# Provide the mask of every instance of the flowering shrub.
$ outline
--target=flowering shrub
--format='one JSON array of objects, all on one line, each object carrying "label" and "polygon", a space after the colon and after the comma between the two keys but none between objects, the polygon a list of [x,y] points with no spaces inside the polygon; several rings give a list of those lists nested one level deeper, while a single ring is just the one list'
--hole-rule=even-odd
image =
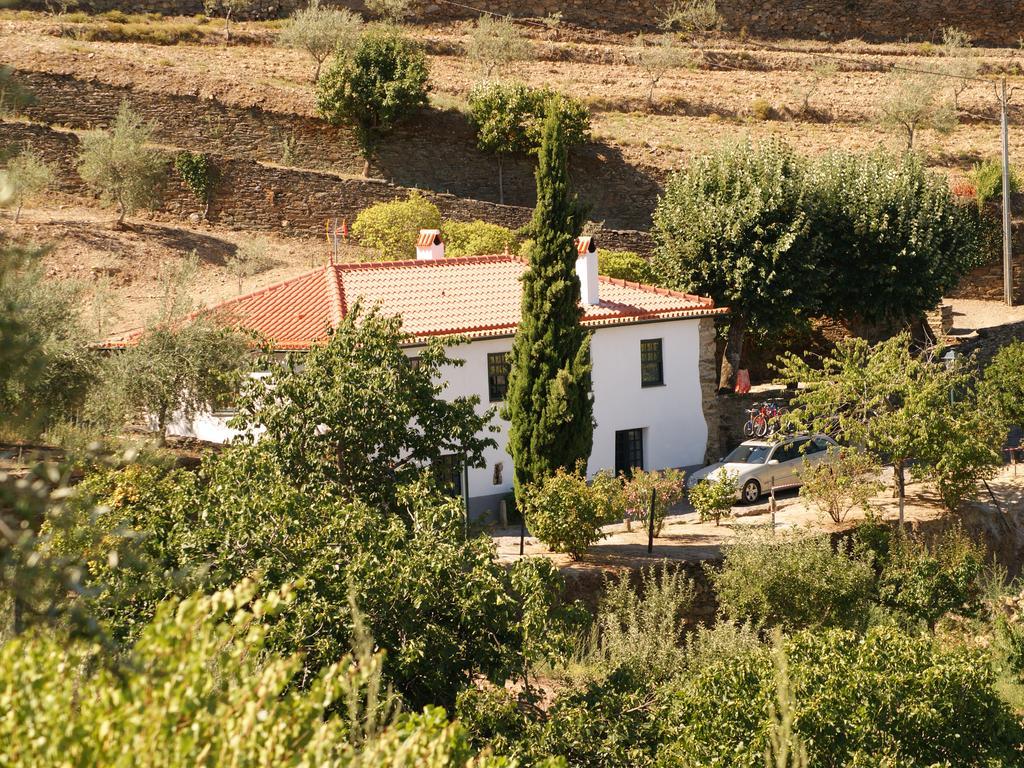
[{"label": "flowering shrub", "polygon": [[674,469],[646,472],[640,469],[635,469],[631,479],[625,482],[623,490],[626,520],[634,522],[643,522],[645,526],[649,524],[649,518],[652,490],[655,494],[654,515],[655,535],[660,535],[668,510],[682,499],[685,493],[684,476],[682,471]]}]

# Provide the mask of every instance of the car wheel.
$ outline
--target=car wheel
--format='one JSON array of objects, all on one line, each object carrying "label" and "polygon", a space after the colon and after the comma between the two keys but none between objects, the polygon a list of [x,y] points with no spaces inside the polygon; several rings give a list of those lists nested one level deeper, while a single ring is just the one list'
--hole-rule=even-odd
[{"label": "car wheel", "polygon": [[743,500],[747,503],[751,504],[757,502],[761,495],[761,489],[759,483],[755,480],[749,480],[743,487],[742,492]]}]

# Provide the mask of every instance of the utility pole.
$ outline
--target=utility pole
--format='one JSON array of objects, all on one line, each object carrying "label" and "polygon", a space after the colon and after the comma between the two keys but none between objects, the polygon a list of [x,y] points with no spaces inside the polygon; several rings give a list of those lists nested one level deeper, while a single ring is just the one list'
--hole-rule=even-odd
[{"label": "utility pole", "polygon": [[1008,127],[1008,98],[1006,78],[1004,76],[1001,81],[1000,95],[1001,117],[1002,159],[1002,199],[1004,296],[1005,304],[1011,308],[1014,304],[1014,291],[1012,245],[1012,234],[1010,200],[1010,177]]}]

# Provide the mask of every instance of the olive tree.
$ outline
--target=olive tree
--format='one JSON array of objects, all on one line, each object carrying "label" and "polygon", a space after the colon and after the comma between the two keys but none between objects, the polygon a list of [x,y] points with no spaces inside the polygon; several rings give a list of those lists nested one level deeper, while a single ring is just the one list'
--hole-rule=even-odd
[{"label": "olive tree", "polygon": [[364,34],[352,54],[336,55],[329,68],[318,81],[316,101],[318,113],[331,122],[352,128],[364,158],[364,175],[368,177],[371,161],[381,140],[399,124],[427,104],[427,84],[428,74],[426,58],[420,49],[393,30],[381,29]]},{"label": "olive tree", "polygon": [[664,286],[712,297],[718,303],[731,309],[728,338],[721,369],[720,388],[731,389],[742,360],[744,341],[749,331],[770,332],[779,330],[817,308],[821,284],[813,273],[816,244],[807,198],[806,165],[789,147],[774,140],[758,145],[743,143],[727,145],[708,156],[697,158],[671,177],[654,213],[654,234],[658,246],[652,263]]},{"label": "olive tree", "polygon": [[489,79],[496,70],[503,70],[515,63],[533,59],[533,51],[529,42],[523,35],[510,17],[498,17],[488,14],[482,14],[471,28],[466,43],[466,56],[478,67],[484,79]]},{"label": "olive tree", "polygon": [[233,254],[228,257],[227,262],[228,271],[237,279],[238,293],[241,295],[245,279],[264,272],[273,267],[274,261],[269,255],[269,244],[264,238],[253,238],[245,241],[237,246]]},{"label": "olive tree", "polygon": [[645,74],[649,87],[647,96],[649,107],[654,105],[654,91],[656,86],[666,74],[673,70],[692,66],[692,60],[689,50],[683,47],[674,35],[668,34],[655,39],[645,38],[642,34],[637,37],[634,58],[635,63]]},{"label": "olive tree", "polygon": [[230,43],[231,37],[231,19],[254,9],[258,5],[258,0],[204,0],[203,5],[205,13],[212,15],[221,15],[224,19],[225,24],[224,29],[226,42]]},{"label": "olive tree", "polygon": [[123,226],[125,217],[139,208],[154,204],[158,199],[161,186],[166,176],[167,160],[159,151],[149,146],[154,128],[131,109],[127,102],[122,102],[111,129],[90,132],[83,136],[78,171],[83,180],[99,193],[103,201],[116,204],[118,215],[116,226]]},{"label": "olive tree", "polygon": [[322,7],[320,0],[310,0],[310,5],[295,12],[277,39],[282,46],[304,50],[315,61],[315,68],[312,80],[314,84],[318,81],[323,63],[334,53],[348,54],[356,48],[362,32],[362,20],[359,15],[347,9]]},{"label": "olive tree", "polygon": [[908,152],[913,151],[919,131],[929,129],[942,133],[950,133],[957,127],[957,112],[945,98],[942,78],[936,75],[909,73],[894,70],[890,78],[892,84],[890,96],[882,105],[880,115],[881,124],[903,134]]},{"label": "olive tree", "polygon": [[945,59],[942,66],[943,71],[954,78],[953,93],[953,106],[954,112],[959,113],[960,106],[959,99],[970,86],[972,81],[978,76],[980,69],[980,63],[975,55],[972,45],[972,39],[968,33],[956,27],[947,27],[942,30],[942,44],[941,49]]},{"label": "olive tree", "polygon": [[54,174],[53,167],[31,148],[27,148],[8,161],[5,169],[0,174],[3,178],[3,182],[7,187],[15,210],[14,223],[18,223],[22,209],[26,202],[30,202],[39,197],[53,181]]}]

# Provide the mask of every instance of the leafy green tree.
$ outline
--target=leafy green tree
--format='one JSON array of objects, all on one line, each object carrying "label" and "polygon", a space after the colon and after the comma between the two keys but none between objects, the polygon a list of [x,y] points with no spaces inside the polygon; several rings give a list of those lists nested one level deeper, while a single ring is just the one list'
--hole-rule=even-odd
[{"label": "leafy green tree", "polygon": [[412,0],[366,0],[366,6],[369,11],[385,23],[395,25],[401,24],[405,19],[412,15]]},{"label": "leafy green tree", "polygon": [[502,70],[518,62],[526,61],[533,58],[533,51],[529,41],[525,38],[510,17],[497,17],[490,14],[482,14],[470,29],[465,48],[467,57],[479,68],[484,79],[490,79],[495,70]]},{"label": "leafy green tree", "polygon": [[[483,466],[483,450],[496,444],[487,435],[493,410],[477,413],[478,397],[445,398],[442,368],[462,365],[464,361],[449,358],[442,340],[435,338],[418,351],[419,365],[412,365],[402,347],[413,339],[401,330],[401,317],[386,316],[376,307],[366,310],[356,303],[333,331],[328,342],[309,351],[301,361],[294,359],[286,366],[273,366],[268,377],[252,384],[242,393],[238,426],[250,429],[260,426],[266,430],[260,439],[273,443],[282,463],[297,477],[326,477],[344,498],[397,506],[399,486],[442,458],[453,454],[470,466]],[[276,395],[266,398],[267,387]]]},{"label": "leafy green tree", "polygon": [[948,366],[911,352],[909,335],[902,334],[873,346],[861,338],[842,340],[831,355],[809,363],[791,354],[781,359],[780,380],[804,383],[791,404],[794,422],[810,429],[829,432],[842,441],[862,448],[879,462],[892,463],[902,525],[904,518],[906,472],[910,470],[915,477],[937,479],[946,485],[942,492],[950,504],[1000,461],[998,450],[1002,438],[990,415],[981,410],[972,392],[972,376],[964,364]]},{"label": "leafy green tree", "polygon": [[106,131],[94,131],[83,135],[78,171],[82,178],[100,194],[102,200],[116,204],[118,213],[117,226],[122,226],[126,215],[134,212],[137,208],[154,204],[158,200],[160,188],[166,176],[166,160],[160,152],[149,147],[154,129],[132,110],[127,102],[122,102],[112,128]]},{"label": "leafy green tree", "polygon": [[353,53],[336,56],[317,84],[316,104],[318,112],[332,123],[346,125],[352,129],[364,158],[364,176],[368,176],[371,161],[381,140],[399,124],[427,104],[428,74],[426,58],[420,49],[391,29],[377,29],[363,35]]},{"label": "leafy green tree", "polygon": [[240,333],[204,318],[156,325],[148,328],[122,351],[116,352],[104,361],[98,373],[99,384],[91,391],[86,407],[87,415],[104,428],[115,431],[134,421],[146,421],[160,445],[165,441],[167,428],[175,416],[188,420],[200,412],[212,409],[219,399],[230,394],[238,385],[246,359],[250,353],[251,340]]},{"label": "leafy green tree", "polygon": [[17,224],[24,204],[38,198],[52,182],[54,174],[52,166],[33,150],[28,147],[7,162],[6,167],[0,174],[3,178],[2,183],[7,186],[15,209],[14,223]]},{"label": "leafy green tree", "polygon": [[723,548],[725,558],[721,570],[708,569],[708,574],[716,590],[722,615],[738,622],[752,621],[756,626],[778,626],[788,630],[807,627],[840,627],[859,629],[865,626],[874,583],[874,573],[869,565],[843,551],[834,551],[829,536],[803,533],[744,533]]},{"label": "leafy green tree", "polygon": [[904,534],[895,537],[884,562],[878,584],[879,603],[926,623],[933,632],[939,619],[948,613],[970,611],[975,607],[981,595],[980,579],[985,562],[985,554],[982,547],[960,528],[953,527],[930,541]]},{"label": "leafy green tree", "polygon": [[503,226],[482,221],[464,222],[451,220],[444,222],[441,226],[442,237],[445,244],[445,255],[451,257],[500,254],[507,250],[514,253],[518,245],[518,238],[515,232]]},{"label": "leafy green tree", "polygon": [[986,410],[989,415],[994,414],[1003,425],[1024,425],[1024,341],[1016,340],[1000,348],[985,369],[979,387]]},{"label": "leafy green tree", "polygon": [[621,251],[600,249],[598,253],[600,274],[633,282],[644,283],[653,283],[656,279],[649,260],[633,251]]},{"label": "leafy green tree", "polygon": [[616,479],[605,473],[599,473],[590,484],[584,476],[585,468],[582,464],[572,473],[560,467],[550,476],[543,477],[537,482],[521,486],[517,501],[531,533],[548,546],[553,552],[566,553],[576,560],[586,553],[587,549],[606,535],[601,530],[602,526],[622,519],[621,489]]},{"label": "leafy green tree", "polygon": [[504,203],[503,184],[503,163],[508,156],[537,152],[541,144],[543,126],[548,113],[557,112],[561,123],[566,147],[576,146],[589,140],[590,128],[590,115],[585,105],[578,100],[563,96],[547,88],[536,89],[517,82],[507,83],[482,83],[471,90],[469,98],[470,120],[477,132],[477,144],[481,151],[495,154],[498,159],[499,201]]},{"label": "leafy green tree", "polygon": [[981,220],[975,208],[956,203],[946,179],[926,170],[919,158],[875,152],[867,154],[838,154],[827,156],[812,166],[810,184],[812,190],[812,230],[819,243],[814,260],[816,286],[812,287],[822,298],[821,309],[832,315],[875,322],[908,323],[915,327],[915,338],[928,336],[922,316],[935,307],[964,274],[979,264],[985,250]]},{"label": "leafy green tree", "polygon": [[286,47],[304,50],[315,61],[315,69],[312,80],[314,84],[318,81],[323,62],[335,52],[350,52],[356,49],[359,38],[363,31],[361,16],[347,9],[322,7],[320,0],[310,0],[309,5],[296,11],[291,17],[287,25],[278,37],[278,42]]},{"label": "leafy green tree", "polygon": [[562,125],[554,112],[546,120],[537,173],[537,203],[531,226],[530,264],[523,276],[522,312],[510,355],[510,370],[505,417],[510,421],[508,448],[514,462],[516,488],[541,481],[559,468],[569,471],[590,456],[593,434],[593,403],[589,336],[581,326],[580,285],[575,271],[576,241],[584,216],[569,188],[566,153]]},{"label": "leafy green tree", "polygon": [[8,428],[33,436],[57,422],[73,418],[81,407],[96,373],[96,357],[88,348],[89,336],[80,317],[80,287],[71,282],[55,283],[46,279],[42,265],[34,258],[23,260],[18,259],[0,279],[0,304],[10,315],[10,347],[5,347],[12,353],[0,379],[0,411],[5,414]]},{"label": "leafy green tree", "polygon": [[742,362],[744,340],[749,331],[772,332],[784,328],[815,310],[822,285],[814,270],[814,234],[806,200],[805,165],[787,146],[773,140],[759,145],[733,144],[692,162],[671,178],[654,214],[654,233],[658,244],[653,265],[667,287],[711,296],[716,302],[731,309],[728,338],[721,369],[720,388],[731,389]]},{"label": "leafy green tree", "polygon": [[384,260],[410,259],[415,257],[416,238],[420,229],[437,229],[441,227],[441,217],[438,207],[423,196],[419,191],[412,190],[407,199],[374,204],[362,210],[353,223],[352,234],[362,245],[377,250]]},{"label": "leafy green tree", "polygon": [[[409,520],[365,504],[344,502],[330,487],[293,474],[268,440],[253,446],[237,445],[204,462],[198,473],[130,469],[89,479],[81,492],[110,511],[99,521],[86,514],[79,519],[80,532],[133,530],[131,541],[111,560],[101,544],[86,546],[83,559],[90,563],[86,585],[106,585],[104,589],[88,589],[82,598],[117,640],[133,642],[167,594],[186,595],[197,589],[219,589],[255,572],[267,583],[295,582],[304,584],[291,607],[267,627],[267,647],[285,655],[304,654],[300,684],[305,685],[347,652],[362,620],[386,654],[384,677],[410,704],[452,703],[457,692],[480,674],[497,683],[522,672],[532,659],[557,651],[567,632],[561,620],[572,616],[559,605],[560,581],[557,570],[544,560],[526,560],[509,569],[498,564],[490,537],[464,538],[461,505],[419,482],[401,489]],[[66,535],[58,550],[75,551],[78,531]]]}]

